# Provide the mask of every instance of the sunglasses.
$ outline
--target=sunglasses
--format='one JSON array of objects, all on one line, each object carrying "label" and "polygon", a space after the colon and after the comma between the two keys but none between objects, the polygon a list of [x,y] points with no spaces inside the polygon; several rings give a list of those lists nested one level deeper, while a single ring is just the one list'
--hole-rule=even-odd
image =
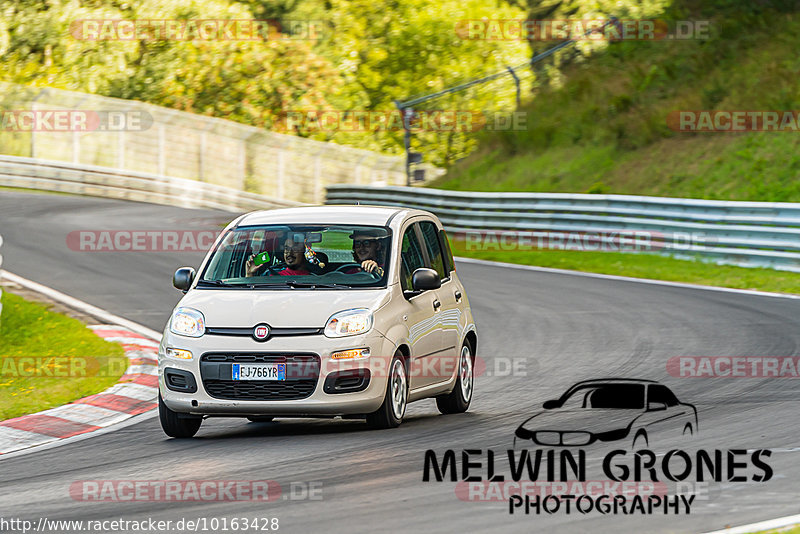
[{"label": "sunglasses", "polygon": [[354,248],[367,247],[372,244],[377,242],[377,240],[354,240],[353,242],[353,246]]}]

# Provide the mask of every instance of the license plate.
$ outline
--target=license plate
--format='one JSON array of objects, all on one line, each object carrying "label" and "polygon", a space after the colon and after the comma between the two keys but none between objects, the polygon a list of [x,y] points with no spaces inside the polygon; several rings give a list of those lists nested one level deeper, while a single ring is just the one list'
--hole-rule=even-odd
[{"label": "license plate", "polygon": [[255,381],[286,381],[285,373],[286,363],[278,363],[276,364],[232,364],[232,380],[239,380],[244,381],[248,380]]}]

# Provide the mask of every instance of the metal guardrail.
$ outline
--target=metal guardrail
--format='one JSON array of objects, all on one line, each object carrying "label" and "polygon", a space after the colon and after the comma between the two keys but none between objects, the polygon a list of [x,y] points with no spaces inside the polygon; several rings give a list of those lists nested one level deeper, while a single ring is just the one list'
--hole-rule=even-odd
[{"label": "metal guardrail", "polygon": [[0,186],[63,192],[83,195],[122,199],[191,208],[208,208],[238,212],[252,210],[296,206],[300,203],[272,198],[227,187],[185,179],[110,168],[20,157],[0,155]]},{"label": "metal guardrail", "polygon": [[565,239],[548,241],[563,244],[559,248],[570,249],[568,235],[580,235],[632,233],[650,242],[651,246],[626,251],[660,253],[680,258],[700,258],[722,264],[732,264],[750,267],[765,267],[800,272],[800,203],[746,202],[617,195],[541,193],[499,193],[463,192],[401,187],[370,188],[335,184],[327,189],[327,204],[361,204],[401,206],[423,209],[436,213],[449,232],[469,237],[488,232],[530,232],[565,233]]}]

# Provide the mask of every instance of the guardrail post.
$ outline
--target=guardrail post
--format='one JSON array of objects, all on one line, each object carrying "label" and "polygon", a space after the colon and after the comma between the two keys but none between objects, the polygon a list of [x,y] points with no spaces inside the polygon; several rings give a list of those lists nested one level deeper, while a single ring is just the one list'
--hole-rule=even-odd
[{"label": "guardrail post", "polygon": [[520,79],[514,69],[510,66],[505,66],[513,78],[516,88],[516,106],[518,110],[521,105],[521,100]]}]

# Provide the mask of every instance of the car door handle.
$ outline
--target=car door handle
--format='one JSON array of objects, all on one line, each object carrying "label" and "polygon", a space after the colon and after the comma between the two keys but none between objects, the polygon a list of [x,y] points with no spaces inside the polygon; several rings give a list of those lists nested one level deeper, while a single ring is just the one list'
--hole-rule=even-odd
[{"label": "car door handle", "polygon": [[460,290],[456,290],[454,294],[456,301],[459,302],[462,298],[462,293]]},{"label": "car door handle", "polygon": [[441,302],[437,299],[433,301],[433,306],[434,310],[438,310],[440,308],[441,304]]}]

